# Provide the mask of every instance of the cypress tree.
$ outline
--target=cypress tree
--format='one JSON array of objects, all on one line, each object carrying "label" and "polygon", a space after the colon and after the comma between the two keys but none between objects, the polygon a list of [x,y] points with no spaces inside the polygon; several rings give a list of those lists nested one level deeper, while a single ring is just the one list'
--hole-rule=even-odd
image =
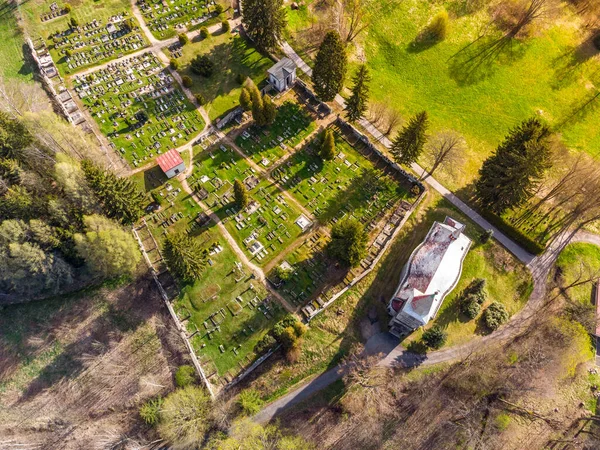
[{"label": "cypress tree", "polygon": [[235,202],[239,209],[243,209],[246,208],[249,202],[249,198],[247,190],[243,183],[237,179],[234,182],[234,192]]},{"label": "cypress tree", "polygon": [[325,129],[324,138],[319,153],[322,159],[327,160],[332,160],[335,156],[335,141],[333,132],[329,129]]},{"label": "cypress tree", "polygon": [[207,251],[201,247],[199,243],[194,239],[182,233],[168,233],[166,237],[163,249],[163,253],[169,269],[178,277],[187,282],[192,282],[200,277],[204,269],[207,256]]},{"label": "cypress tree", "polygon": [[371,78],[367,67],[363,64],[359,68],[353,79],[354,85],[352,89],[352,93],[350,97],[347,101],[345,110],[349,121],[352,122],[359,120],[362,115],[366,113],[369,93],[369,88],[368,84],[371,80]]},{"label": "cypress tree", "polygon": [[276,48],[286,26],[286,13],[283,7],[283,0],[242,0],[242,20],[245,30],[248,35],[256,44],[260,48],[267,50],[272,50]]},{"label": "cypress tree", "polygon": [[250,110],[252,107],[252,103],[250,95],[248,88],[244,87],[243,87],[239,97],[240,106],[246,111]]},{"label": "cypress tree", "polygon": [[547,169],[551,166],[550,129],[537,118],[533,118],[525,121],[512,130],[495,152],[484,162],[479,172],[480,176],[475,186],[476,195],[483,206],[497,214],[501,214],[507,210],[519,206],[528,200],[534,193],[536,187]]},{"label": "cypress tree", "polygon": [[277,110],[274,103],[269,96],[265,95],[262,97],[263,103],[263,107],[262,112],[263,120],[265,125],[271,125],[275,120],[277,114]]},{"label": "cypress tree", "polygon": [[426,134],[428,126],[428,114],[424,111],[413,116],[407,125],[399,132],[390,149],[395,158],[398,163],[408,165],[416,161],[422,152],[425,143],[427,139]]},{"label": "cypress tree", "polygon": [[346,51],[343,43],[339,35],[336,31],[330,31],[326,35],[319,49],[315,62],[312,78],[316,94],[324,101],[331,101],[342,89],[346,73],[347,57]]}]

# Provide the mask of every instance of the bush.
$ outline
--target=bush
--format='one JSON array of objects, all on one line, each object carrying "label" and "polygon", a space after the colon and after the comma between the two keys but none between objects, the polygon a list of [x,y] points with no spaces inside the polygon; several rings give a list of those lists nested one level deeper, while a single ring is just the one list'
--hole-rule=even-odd
[{"label": "bush", "polygon": [[493,233],[494,234],[492,229],[489,229],[480,235],[480,242],[483,244],[487,243],[493,237]]},{"label": "bush", "polygon": [[189,39],[186,34],[182,33],[183,34],[179,34],[178,38],[180,45],[184,46],[185,45],[188,43],[189,43]]},{"label": "bush", "polygon": [[159,415],[158,430],[159,434],[164,440],[177,443],[180,448],[194,448],[198,442],[202,441],[211,423],[209,419],[213,405],[211,399],[204,389],[196,386],[187,386],[187,387],[176,390],[167,396],[164,400],[163,406],[160,410]]},{"label": "bush", "polygon": [[78,22],[75,18],[71,18],[70,23],[70,25],[74,28],[78,27]]},{"label": "bush", "polygon": [[224,9],[222,5],[221,4],[217,4],[216,6],[215,4],[215,13],[218,15],[222,14]]},{"label": "bush", "polygon": [[177,70],[179,67],[179,62],[175,59],[173,57],[170,61],[170,66],[173,70]]},{"label": "bush", "polygon": [[159,414],[163,401],[162,397],[158,397],[144,403],[141,407],[139,412],[140,416],[145,423],[149,425],[154,426],[158,423],[159,419]]},{"label": "bush", "polygon": [[470,319],[477,317],[481,309],[481,305],[477,299],[477,298],[471,295],[464,299],[461,304],[461,311],[464,315]]},{"label": "bush", "polygon": [[442,347],[446,341],[447,337],[447,333],[443,331],[440,327],[436,325],[429,329],[424,332],[422,336],[422,340],[425,345],[429,348],[434,349],[438,349]]},{"label": "bush", "polygon": [[492,331],[497,329],[504,323],[508,320],[509,316],[508,312],[503,304],[498,302],[494,302],[488,306],[484,313],[484,321],[486,326]]},{"label": "bush", "polygon": [[290,279],[293,272],[293,271],[289,269],[283,268],[281,266],[277,266],[275,270],[275,274],[282,282],[286,282]]},{"label": "bush", "polygon": [[230,24],[228,20],[224,20],[223,22],[222,20],[222,31],[225,32],[229,32],[231,28]]},{"label": "bush", "polygon": [[426,39],[433,41],[443,41],[447,36],[449,24],[448,12],[442,11],[437,14],[427,28],[426,35]]},{"label": "bush", "polygon": [[205,105],[206,101],[206,100],[202,94],[198,93],[199,94],[195,94],[195,98],[199,105],[201,106]]},{"label": "bush", "polygon": [[261,400],[259,392],[253,389],[248,389],[241,392],[238,398],[238,404],[246,414],[251,415],[258,413],[261,409],[264,402]]},{"label": "bush", "polygon": [[205,39],[209,37],[210,35],[207,27],[201,27],[200,30],[199,34],[201,38],[201,39]]},{"label": "bush", "polygon": [[277,342],[271,334],[267,333],[256,344],[254,348],[254,352],[258,355],[262,355],[275,346]]},{"label": "bush", "polygon": [[65,4],[63,10],[64,12],[69,13],[71,12],[72,8],[70,4]]},{"label": "bush", "polygon": [[183,76],[182,79],[182,83],[184,87],[188,88],[192,87],[193,83],[193,80],[188,76]]},{"label": "bush", "polygon": [[177,370],[175,376],[175,383],[177,387],[185,387],[194,384],[196,381],[196,373],[194,367],[190,365],[181,365]]},{"label": "bush", "polygon": [[190,67],[193,72],[204,77],[210,77],[213,73],[214,67],[214,63],[205,55],[197,55],[192,61]]}]

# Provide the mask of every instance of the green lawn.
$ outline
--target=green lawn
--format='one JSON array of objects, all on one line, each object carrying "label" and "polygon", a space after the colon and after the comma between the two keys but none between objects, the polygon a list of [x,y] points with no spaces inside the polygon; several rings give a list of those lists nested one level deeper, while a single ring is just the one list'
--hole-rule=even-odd
[{"label": "green lawn", "polygon": [[290,101],[285,101],[278,108],[277,116],[274,123],[267,127],[262,127],[252,124],[236,138],[236,142],[254,162],[268,168],[288,152],[292,152],[296,146],[302,142],[315,128],[315,124],[308,113],[297,103]]},{"label": "green lawn", "polygon": [[219,376],[231,378],[240,372],[241,365],[246,366],[252,362],[255,356],[253,350],[256,343],[285,312],[276,300],[267,300],[266,292],[261,283],[250,278],[250,270],[240,265],[236,267],[237,258],[225,241],[213,228],[197,236],[205,242],[217,245],[222,249],[219,253],[210,255],[209,265],[201,278],[192,285],[184,287],[180,296],[175,302],[175,308],[180,318],[191,317],[185,322],[189,333],[200,331],[190,340],[204,364],[208,363],[209,374],[213,364]]},{"label": "green lawn", "polygon": [[[244,78],[249,77],[258,85],[266,78],[266,71],[273,63],[270,59],[262,55],[245,39],[236,34],[217,32],[206,39],[191,42],[183,47],[182,56],[178,59],[180,63],[180,73],[191,77],[195,81],[191,89],[196,94],[202,94],[207,103],[205,107],[212,121],[239,105],[239,97],[241,90],[241,86],[238,80],[240,73]],[[192,59],[198,54],[205,54],[215,63],[215,69],[213,75],[207,78],[196,75],[190,70],[189,65]]]},{"label": "green lawn", "polygon": [[[594,274],[598,274],[600,270],[600,248],[592,244],[580,243],[575,243],[569,245],[563,250],[558,259],[557,264],[558,268],[562,271],[563,285],[568,285],[580,279],[584,280]],[[592,303],[592,283],[587,283],[571,288],[568,292],[569,297],[582,303],[588,305]]]},{"label": "green lawn", "polygon": [[8,79],[13,78],[23,81],[33,81],[33,76],[32,67],[24,59],[24,54],[23,49],[25,45],[25,39],[19,28],[15,18],[16,6],[6,0],[2,0],[0,10],[0,39],[3,43],[0,47],[0,60],[2,63],[0,71],[0,75]]},{"label": "green lawn", "polygon": [[203,129],[204,123],[196,108],[185,96],[167,69],[163,68],[157,57],[150,53],[146,53],[119,65],[117,70],[101,69],[84,77],[76,77],[74,81],[75,89],[97,123],[102,133],[106,135],[116,151],[121,153],[126,160],[134,166],[142,165],[159,154],[186,143]]},{"label": "green lawn", "polygon": [[[195,156],[193,176],[188,180],[190,185],[206,203],[224,222],[228,230],[242,248],[248,252],[248,256],[256,259],[256,264],[265,265],[301,235],[301,228],[293,222],[302,214],[295,205],[288,202],[273,184],[259,176],[241,156],[228,147],[221,145],[202,152]],[[233,192],[233,184],[236,179],[244,182],[250,195],[250,206],[244,211],[240,212],[234,203]],[[255,256],[250,253],[249,247],[257,241],[265,248]]]}]

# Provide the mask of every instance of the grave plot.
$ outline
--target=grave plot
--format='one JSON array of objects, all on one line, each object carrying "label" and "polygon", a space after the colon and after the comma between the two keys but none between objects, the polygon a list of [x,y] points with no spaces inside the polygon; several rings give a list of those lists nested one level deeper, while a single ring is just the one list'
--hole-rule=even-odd
[{"label": "grave plot", "polygon": [[321,223],[334,223],[343,218],[351,216],[364,223],[370,232],[385,213],[390,210],[397,201],[408,196],[408,190],[394,179],[375,167],[373,163],[345,140],[337,128],[332,125],[336,138],[336,157],[331,161],[322,160],[317,154],[321,141],[320,135],[302,150],[298,152],[272,171],[272,175],[283,186],[297,198],[299,202],[314,214]]},{"label": "grave plot", "polygon": [[136,20],[127,16],[129,12],[125,11],[116,15],[109,17],[107,22],[95,18],[89,22],[74,26],[68,23],[65,28],[52,33],[48,36],[47,45],[52,56],[60,72],[64,74],[74,73],[90,66],[97,65],[139,50],[147,45],[147,41]]},{"label": "grave plot", "polygon": [[278,109],[276,120],[270,127],[260,127],[253,124],[247,128],[236,138],[236,142],[252,160],[265,168],[269,168],[278,160],[286,154],[294,151],[294,147],[301,143],[316,127],[311,116],[297,103],[290,101],[285,101]]},{"label": "grave plot", "polygon": [[204,122],[192,103],[185,96],[177,83],[154,54],[149,52],[108,66],[85,76],[75,76],[73,82],[75,90],[98,124],[103,134],[107,136],[112,147],[117,151],[131,164],[136,167],[150,161],[157,155],[172,148],[183,145],[202,131]]},{"label": "grave plot", "polygon": [[[265,265],[301,235],[303,231],[310,229],[310,221],[301,223],[302,227],[296,223],[303,215],[294,204],[290,203],[274,185],[258,175],[240,155],[224,145],[219,145],[197,155],[194,159],[194,171],[188,182],[200,199],[220,217],[231,234],[248,254],[258,265]],[[234,203],[233,183],[237,178],[244,183],[248,191],[250,199],[249,205],[241,212]]]},{"label": "grave plot", "polygon": [[[261,283],[250,278],[251,272],[239,262],[231,249],[215,230],[211,229],[202,233],[210,236],[209,265],[201,278],[192,285],[184,288],[180,296],[174,303],[175,310],[191,336],[191,342],[211,382],[218,386],[230,381],[255,360],[254,346],[284,314],[284,310],[275,299],[270,299]],[[201,234],[198,238],[206,239]]]},{"label": "grave plot", "polygon": [[218,15],[215,10],[215,1],[191,0],[139,0],[137,4],[141,12],[148,27],[156,38],[162,40],[172,37],[179,33],[195,29],[213,22]]},{"label": "grave plot", "polygon": [[148,170],[135,174],[132,178],[143,192],[147,195],[147,205],[145,220],[158,242],[166,232],[184,232],[194,235],[198,234],[200,229],[208,222],[208,217],[202,213],[202,209],[182,188],[178,180],[174,178],[169,181],[157,165]]}]

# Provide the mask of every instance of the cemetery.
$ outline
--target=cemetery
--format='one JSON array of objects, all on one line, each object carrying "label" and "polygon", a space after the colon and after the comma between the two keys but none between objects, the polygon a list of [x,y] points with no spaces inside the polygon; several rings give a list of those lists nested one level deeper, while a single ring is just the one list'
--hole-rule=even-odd
[{"label": "cemetery", "polygon": [[254,346],[264,335],[285,313],[278,301],[269,297],[263,285],[251,277],[251,271],[240,263],[231,249],[215,229],[208,229],[198,236],[210,249],[208,259],[210,270],[206,270],[201,278],[192,285],[184,288],[178,299],[174,300],[174,308],[191,336],[190,341],[211,383],[220,387],[229,382],[256,359],[254,352]]},{"label": "cemetery", "polygon": [[114,63],[85,76],[74,76],[73,81],[74,89],[97,123],[102,133],[108,137],[111,146],[127,161],[135,167],[151,161],[158,155],[188,142],[203,130],[204,122],[192,103],[187,99],[172,76],[152,52],[147,53]]},{"label": "cemetery", "polygon": [[[199,198],[221,218],[229,232],[257,265],[265,265],[281,252],[303,233],[303,228],[295,223],[303,213],[287,199],[278,188],[255,171],[245,159],[226,145],[218,144],[197,155],[194,159],[194,172],[188,179],[189,184]],[[250,199],[248,206],[241,212],[234,202],[233,184],[236,179],[242,181],[248,191]]]},{"label": "cemetery", "polygon": [[218,12],[215,1],[183,0],[170,0],[166,1],[158,0],[138,0],[137,5],[141,12],[146,23],[154,36],[158,39],[163,40],[174,36],[178,33],[187,31],[191,31],[197,28],[211,24],[218,15]]},{"label": "cemetery", "polygon": [[266,169],[271,169],[275,162],[288,153],[293,153],[298,145],[310,134],[315,130],[316,126],[310,114],[297,103],[291,100],[289,92],[283,99],[282,103],[278,108],[277,116],[274,123],[268,127],[259,127],[253,124],[242,131],[236,139],[236,144],[256,163]]}]

